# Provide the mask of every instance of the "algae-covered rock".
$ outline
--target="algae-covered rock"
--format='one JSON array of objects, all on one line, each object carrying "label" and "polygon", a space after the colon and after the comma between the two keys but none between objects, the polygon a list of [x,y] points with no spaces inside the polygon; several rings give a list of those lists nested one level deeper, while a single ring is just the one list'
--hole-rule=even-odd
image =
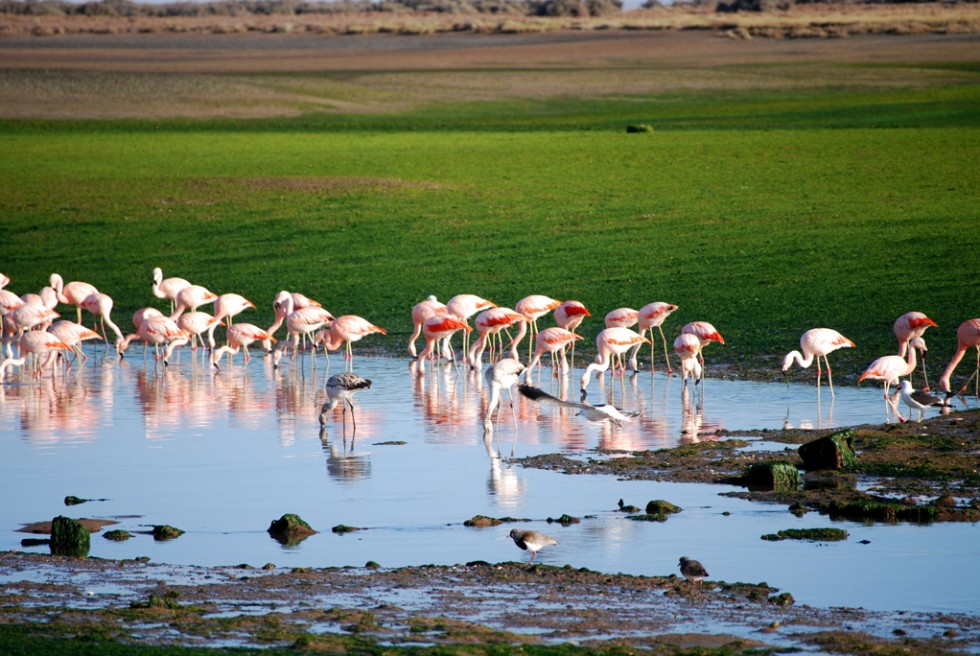
[{"label": "algae-covered rock", "polygon": [[169,525],[157,525],[153,527],[152,534],[155,540],[160,541],[166,541],[175,539],[184,533],[184,531]]},{"label": "algae-covered rock", "polygon": [[131,538],[132,534],[124,530],[115,530],[106,532],[103,536],[106,539],[119,542],[127,540]]},{"label": "algae-covered rock", "polygon": [[362,530],[361,528],[352,526],[348,526],[343,524],[339,524],[331,528],[333,533],[340,534],[344,534],[349,532],[353,532]]},{"label": "algae-covered rock", "polygon": [[471,518],[463,522],[464,526],[481,528],[501,525],[502,521],[498,519],[482,515],[476,515]]},{"label": "algae-covered rock", "polygon": [[832,541],[840,541],[848,539],[848,533],[846,530],[834,528],[812,528],[808,529],[787,529],[778,531],[776,534],[768,534],[761,536],[761,539],[771,541],[779,541],[789,539],[815,541],[827,542]]},{"label": "algae-covered rock", "polygon": [[682,511],[682,508],[664,500],[650,500],[646,506],[646,513],[652,515],[661,514],[668,515],[678,513]]},{"label": "algae-covered rock", "polygon": [[297,544],[311,535],[318,533],[311,526],[296,514],[288,513],[277,520],[273,520],[268,528],[268,532],[273,538],[282,543],[289,546]]},{"label": "algae-covered rock", "polygon": [[69,495],[64,498],[64,504],[67,506],[77,505],[85,503],[91,500],[87,499],[84,499],[73,495]]},{"label": "algae-covered rock", "polygon": [[90,549],[90,533],[79,521],[63,516],[58,516],[52,521],[50,547],[52,555],[65,556],[79,558],[86,558]]},{"label": "algae-covered rock", "polygon": [[745,480],[748,487],[754,490],[784,492],[794,492],[798,490],[801,479],[800,474],[795,465],[787,462],[775,461],[754,464],[750,467],[746,475]]},{"label": "algae-covered rock", "polygon": [[581,519],[567,514],[562,514],[559,518],[555,519],[555,518],[548,517],[547,520],[548,523],[558,523],[564,526],[568,526],[572,524],[580,523]]},{"label": "algae-covered rock", "polygon": [[857,464],[857,457],[852,447],[854,432],[848,429],[813,440],[800,446],[798,452],[803,461],[804,469],[809,470],[832,469],[843,469],[852,467]]}]

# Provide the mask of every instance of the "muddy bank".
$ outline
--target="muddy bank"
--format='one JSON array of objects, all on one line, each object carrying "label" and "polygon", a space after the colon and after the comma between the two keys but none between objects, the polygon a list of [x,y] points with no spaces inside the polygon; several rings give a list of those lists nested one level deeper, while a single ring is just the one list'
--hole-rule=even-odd
[{"label": "muddy bank", "polygon": [[700,648],[724,648],[733,655],[759,649],[788,650],[821,648],[834,652],[843,644],[849,653],[895,653],[896,648],[919,654],[954,654],[980,646],[980,618],[945,614],[877,613],[848,608],[822,609],[794,605],[790,591],[779,591],[763,583],[730,583],[706,579],[702,590],[678,576],[640,577],[513,563],[412,567],[388,570],[374,568],[308,569],[180,567],[136,561],[78,560],[8,552],[0,554],[0,589],[6,602],[0,623],[26,626],[37,637],[76,637],[134,644],[232,645],[334,650],[364,649],[368,645],[443,645],[472,650],[475,645],[576,645],[605,650],[636,646],[657,653],[683,653]]}]

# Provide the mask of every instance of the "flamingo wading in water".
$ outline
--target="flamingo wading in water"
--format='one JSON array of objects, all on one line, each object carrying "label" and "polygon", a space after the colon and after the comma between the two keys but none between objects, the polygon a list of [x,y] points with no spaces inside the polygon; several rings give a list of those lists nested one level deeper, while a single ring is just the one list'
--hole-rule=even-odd
[{"label": "flamingo wading in water", "polygon": [[372,381],[351,372],[343,372],[330,377],[325,385],[328,401],[322,405],[319,416],[319,422],[322,428],[326,426],[326,414],[335,408],[338,404],[343,403],[343,413],[344,425],[346,425],[346,416],[347,408],[350,408],[354,433],[356,433],[356,420],[354,412],[354,406],[352,401],[354,394],[363,389],[370,389]]},{"label": "flamingo wading in water", "polygon": [[823,357],[826,367],[831,396],[834,397],[831,368],[827,359],[828,354],[842,348],[850,348],[855,346],[852,341],[835,330],[826,328],[815,328],[807,331],[801,336],[800,343],[801,351],[792,350],[783,358],[782,369],[785,375],[794,362],[803,369],[808,368],[816,357],[817,365],[817,386],[819,390],[822,371],[821,367],[820,358]]},{"label": "flamingo wading in water", "polygon": [[581,378],[580,384],[581,392],[581,398],[584,402],[587,395],[587,388],[593,372],[604,373],[609,367],[613,356],[623,354],[638,343],[650,343],[650,340],[627,328],[619,327],[612,327],[601,331],[596,337],[597,354],[594,362],[588,365]]},{"label": "flamingo wading in water", "polygon": [[[893,328],[899,347],[898,355],[905,357],[909,342],[915,338],[922,338],[926,330],[930,327],[937,327],[936,323],[922,312],[911,311],[899,316],[894,323]],[[926,351],[922,351],[922,367],[926,390],[928,390],[928,381],[925,364]]]},{"label": "flamingo wading in water", "polygon": [[973,378],[977,377],[975,395],[980,396],[980,318],[973,318],[962,323],[957,330],[957,337],[958,345],[955,353],[943,373],[940,383],[941,389],[946,392],[947,398],[953,396],[950,379],[954,371],[969,348],[974,347],[977,352],[977,363],[973,375],[960,389],[958,393],[962,394],[966,391],[966,387]]}]

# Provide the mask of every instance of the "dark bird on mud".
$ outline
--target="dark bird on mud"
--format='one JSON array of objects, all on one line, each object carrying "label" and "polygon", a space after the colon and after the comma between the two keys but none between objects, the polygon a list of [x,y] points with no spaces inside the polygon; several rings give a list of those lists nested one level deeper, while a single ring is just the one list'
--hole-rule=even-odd
[{"label": "dark bird on mud", "polygon": [[533,563],[534,557],[539,550],[546,546],[558,544],[558,540],[539,532],[531,530],[522,530],[514,528],[510,531],[509,536],[519,548],[532,552],[528,563]]},{"label": "dark bird on mud", "polygon": [[700,589],[703,585],[703,579],[709,575],[700,562],[682,556],[679,561],[679,565],[681,573],[686,579],[695,581]]},{"label": "dark bird on mud", "polygon": [[541,404],[548,404],[561,407],[575,408],[579,410],[578,415],[585,417],[588,421],[597,422],[608,421],[617,426],[622,426],[623,422],[630,421],[631,418],[638,416],[639,412],[625,411],[608,404],[591,405],[587,403],[565,401],[549,394],[539,388],[522,383],[518,388],[520,393],[526,397]]},{"label": "dark bird on mud", "polygon": [[354,430],[356,433],[356,422],[352,400],[355,393],[363,389],[371,388],[371,381],[351,372],[345,372],[331,376],[328,380],[325,387],[328,399],[321,408],[319,419],[321,426],[325,426],[327,413],[332,410],[340,403],[344,403],[343,412],[345,421],[347,407],[350,407]]}]

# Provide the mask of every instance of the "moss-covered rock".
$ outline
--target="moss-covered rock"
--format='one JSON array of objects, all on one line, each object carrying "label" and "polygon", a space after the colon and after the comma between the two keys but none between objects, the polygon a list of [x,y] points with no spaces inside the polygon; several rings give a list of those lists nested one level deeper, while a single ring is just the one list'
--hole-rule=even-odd
[{"label": "moss-covered rock", "polygon": [[362,530],[361,528],[352,526],[348,526],[343,524],[339,524],[331,528],[333,533],[340,534],[345,534],[350,532],[354,532]]},{"label": "moss-covered rock", "polygon": [[812,528],[808,529],[789,529],[781,530],[774,534],[768,534],[761,536],[761,539],[771,541],[779,541],[789,539],[815,541],[827,542],[832,541],[842,541],[847,539],[849,534],[846,530],[834,528]]},{"label": "moss-covered rock", "polygon": [[754,463],[749,469],[744,479],[747,486],[752,490],[783,492],[794,492],[799,489],[801,480],[799,471],[794,464],[780,461]]},{"label": "moss-covered rock", "polygon": [[289,513],[282,515],[279,519],[271,521],[268,531],[271,537],[286,545],[292,545],[297,544],[311,535],[318,533],[309,524],[296,514]]},{"label": "moss-covered rock", "polygon": [[471,518],[463,522],[464,526],[481,528],[497,526],[503,522],[499,519],[482,515],[476,515]]},{"label": "moss-covered rock", "polygon": [[166,541],[174,539],[184,534],[184,531],[169,525],[157,525],[153,527],[152,534],[155,540],[160,541]]},{"label": "moss-covered rock", "polygon": [[854,467],[858,460],[852,446],[854,435],[852,430],[848,429],[813,440],[800,446],[798,452],[803,461],[803,465],[805,470],[838,469],[844,469]]},{"label": "moss-covered rock", "polygon": [[50,548],[52,555],[65,556],[77,558],[86,558],[90,549],[90,533],[81,523],[74,519],[62,516],[53,518],[51,530]]},{"label": "moss-covered rock", "polygon": [[647,503],[645,510],[647,514],[661,514],[668,515],[681,512],[683,509],[671,503],[664,500],[652,500]]},{"label": "moss-covered rock", "polygon": [[127,540],[131,538],[132,534],[124,530],[115,530],[106,532],[103,536],[106,539],[119,542]]},{"label": "moss-covered rock", "polygon": [[567,514],[562,514],[560,517],[556,518],[547,517],[547,523],[557,523],[566,526],[574,524],[580,523],[581,519],[577,517],[571,516]]}]

